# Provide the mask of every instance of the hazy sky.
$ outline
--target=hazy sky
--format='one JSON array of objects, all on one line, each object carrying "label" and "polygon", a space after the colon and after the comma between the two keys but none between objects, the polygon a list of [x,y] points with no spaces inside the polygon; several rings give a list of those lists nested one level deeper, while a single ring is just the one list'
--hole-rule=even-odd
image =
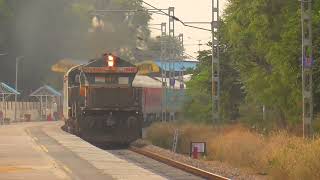
[{"label": "hazy sky", "polygon": [[[211,6],[212,0],[145,0],[145,2],[149,3],[159,8],[165,9],[169,7],[175,7],[175,16],[184,21],[200,21],[211,22]],[[196,57],[196,53],[200,47],[197,44],[200,42],[197,40],[201,40],[201,43],[205,43],[211,40],[211,33],[206,31],[198,30],[190,28],[184,27],[178,22],[176,22],[175,27],[176,30],[175,33],[177,35],[183,32],[184,36],[184,41],[186,52]],[[150,24],[158,24],[165,21],[168,25],[168,17],[154,14],[152,17],[153,19]],[[227,0],[220,0],[220,6],[221,12],[225,5]],[[159,30],[152,30],[152,35],[155,36],[161,35]],[[206,25],[196,25],[211,29],[210,28],[210,24]],[[209,49],[205,46],[201,46],[202,49]],[[150,26],[156,28],[160,29],[160,26]]]}]

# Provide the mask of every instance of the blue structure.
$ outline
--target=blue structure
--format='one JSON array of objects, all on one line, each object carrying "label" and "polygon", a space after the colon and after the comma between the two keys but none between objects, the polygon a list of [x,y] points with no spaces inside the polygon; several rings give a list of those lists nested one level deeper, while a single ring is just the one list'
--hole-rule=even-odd
[{"label": "blue structure", "polygon": [[[194,60],[186,61],[188,60],[183,61],[173,60],[169,60],[167,61],[174,62],[174,71],[177,72],[186,71],[188,69],[195,69],[197,65],[199,62]],[[170,71],[168,65],[164,65],[162,68],[162,61],[160,60],[156,60],[155,63],[162,69],[166,71]]]},{"label": "blue structure", "polygon": [[10,96],[11,95],[19,95],[20,93],[13,88],[6,84],[2,82],[0,84],[0,94],[2,105],[0,110],[1,114],[0,121],[1,119],[1,124],[4,124],[4,121],[6,117],[6,110],[7,108],[5,104],[6,98]]},{"label": "blue structure", "polygon": [[30,96],[39,97],[43,96],[42,97],[48,96],[46,97],[55,97],[62,96],[62,94],[50,86],[46,85],[45,85],[41,87],[32,93]]},{"label": "blue structure", "polygon": [[2,82],[0,84],[0,94],[3,95],[8,95],[17,94],[15,95],[21,94],[13,88],[6,84]]}]

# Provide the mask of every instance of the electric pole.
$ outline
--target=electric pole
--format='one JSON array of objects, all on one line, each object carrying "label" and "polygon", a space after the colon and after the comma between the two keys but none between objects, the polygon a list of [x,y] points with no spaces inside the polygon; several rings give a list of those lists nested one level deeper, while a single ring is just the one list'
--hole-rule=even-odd
[{"label": "electric pole", "polygon": [[162,111],[161,118],[162,122],[166,122],[167,120],[167,97],[166,99],[167,93],[166,94],[167,85],[167,77],[166,73],[167,59],[167,49],[166,44],[167,28],[166,23],[161,23],[161,53],[160,57],[161,63],[161,72],[162,90],[162,96],[161,113]]},{"label": "electric pole", "polygon": [[199,48],[198,50],[200,53],[201,49],[201,44],[202,46],[201,41],[202,40],[198,40],[198,48]]},{"label": "electric pole", "polygon": [[[175,62],[176,56],[175,37],[175,18],[174,20],[175,14],[175,8],[173,7],[169,7],[169,29],[169,70],[169,87],[167,95],[171,96],[173,95],[173,91],[175,87]],[[175,113],[170,113],[169,118],[170,121],[175,119],[174,114]],[[170,96],[169,99],[171,99]]]},{"label": "electric pole", "polygon": [[[19,73],[18,72],[20,59],[21,61],[24,57],[22,56],[20,56],[16,58],[16,65],[15,69],[16,67],[15,74],[15,90],[18,91],[18,75]],[[17,121],[17,102],[18,94],[15,94],[15,98],[14,113],[14,121]]]},{"label": "electric pole", "polygon": [[181,67],[182,67],[179,72],[179,78],[180,86],[180,90],[183,90],[184,88],[184,82],[183,75],[184,77],[184,72],[183,72],[185,69],[183,65],[184,57],[184,38],[183,34],[179,34],[178,38],[179,42],[179,47],[182,49],[178,51],[179,55],[179,59]]},{"label": "electric pole", "polygon": [[219,30],[219,0],[212,0],[212,22],[211,26],[212,26],[211,30],[212,34],[212,113],[213,123],[217,123],[221,120],[220,117],[220,92],[221,88],[220,79],[220,63],[219,42],[219,36],[218,32]]},{"label": "electric pole", "polygon": [[303,137],[306,138],[311,137],[312,133],[313,108],[313,98],[312,87],[313,83],[312,72],[313,61],[312,48],[312,0],[301,0],[301,13],[302,35],[302,86],[303,116]]}]

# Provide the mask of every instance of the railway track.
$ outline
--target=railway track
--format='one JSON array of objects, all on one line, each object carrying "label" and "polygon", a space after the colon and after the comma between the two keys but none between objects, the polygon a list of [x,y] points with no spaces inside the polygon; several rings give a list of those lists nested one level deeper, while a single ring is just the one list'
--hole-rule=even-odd
[{"label": "railway track", "polygon": [[135,147],[129,147],[129,150],[147,157],[163,163],[176,168],[184,171],[189,173],[206,179],[213,180],[228,180],[230,179],[207,171],[182,163],[168,158],[150,151]]},{"label": "railway track", "polygon": [[[197,179],[220,180],[229,180],[229,178],[224,177],[204,170],[173,160],[166,157],[144,149],[137,147],[133,146],[127,147],[121,146],[109,147],[99,144],[94,144],[94,146],[98,147],[112,154],[113,154],[122,159],[128,160],[146,169],[151,170],[156,173],[169,179],[186,179],[190,180]],[[154,165],[155,163],[151,161],[151,159],[161,163],[172,168],[168,168],[160,167],[162,165]],[[137,158],[136,154],[143,156],[145,158],[138,157]],[[180,173],[184,171],[186,173]],[[176,170],[180,170],[180,172]]]},{"label": "railway track", "polygon": [[[146,161],[149,161],[146,159],[151,159],[169,166],[187,173],[188,174],[195,175],[193,176],[195,177],[186,177],[185,175],[181,174],[183,178],[180,177],[176,179],[187,179],[189,180],[194,179],[198,179],[198,178],[193,178],[198,176],[200,180],[201,179],[216,180],[230,180],[230,178],[225,177],[200,169],[178,161],[173,160],[169,158],[139,147],[132,145],[128,147],[122,146],[105,146],[100,144],[100,145],[95,144],[95,146],[96,146],[123,159],[129,160],[130,161],[141,166],[145,166],[143,167],[147,169],[152,169],[152,165],[147,165]],[[166,176],[169,180],[170,179],[175,179],[176,173],[174,173],[174,170],[167,176],[166,175],[166,171],[171,171],[167,168],[166,170],[160,170],[158,169],[153,171],[158,171],[157,174]],[[146,158],[143,160],[139,158],[135,157],[135,155],[133,154],[137,154],[141,155]],[[152,164],[152,161],[151,163],[148,164]]]}]

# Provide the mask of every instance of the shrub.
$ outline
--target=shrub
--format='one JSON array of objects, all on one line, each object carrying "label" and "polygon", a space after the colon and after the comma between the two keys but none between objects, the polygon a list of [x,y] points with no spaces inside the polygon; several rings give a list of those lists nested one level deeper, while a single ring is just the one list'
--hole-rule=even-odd
[{"label": "shrub", "polygon": [[255,132],[251,131],[241,126],[229,126],[222,128],[216,128],[201,124],[183,124],[161,123],[157,123],[148,128],[147,135],[147,139],[156,145],[165,148],[171,149],[174,129],[180,129],[178,145],[178,153],[189,153],[190,141],[203,141],[207,142],[208,152],[208,160],[216,160],[229,163],[234,166],[253,170],[257,173],[267,173],[273,179],[291,179],[295,180],[306,179],[320,179],[320,138],[313,141],[304,139],[300,137],[294,136],[284,131],[270,133],[267,137]]},{"label": "shrub", "polygon": [[265,144],[262,137],[257,134],[250,132],[246,130],[232,130],[232,131],[218,136],[210,141],[208,148],[209,156],[210,160],[218,160],[223,162],[227,162],[234,165],[241,167],[249,167],[254,168],[257,166],[257,162],[259,157],[256,156],[260,150],[261,151],[264,148]]},{"label": "shrub", "polygon": [[157,146],[162,147],[167,149],[171,149],[172,143],[173,142],[172,139],[174,133],[174,129],[173,124],[165,123],[155,123],[148,128],[146,134],[146,139],[150,141],[153,144]]}]

